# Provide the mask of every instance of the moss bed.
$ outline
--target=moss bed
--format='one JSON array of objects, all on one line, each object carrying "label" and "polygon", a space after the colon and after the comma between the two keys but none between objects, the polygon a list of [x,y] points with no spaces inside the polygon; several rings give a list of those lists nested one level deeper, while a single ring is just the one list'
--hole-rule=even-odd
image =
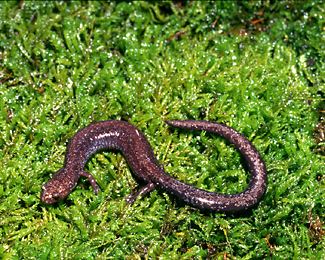
[{"label": "moss bed", "polygon": [[[325,7],[323,1],[210,1],[117,2],[7,1],[0,5],[0,259],[253,259],[324,259],[325,184],[324,143],[324,70]],[[259,150],[267,165],[269,182],[267,192],[257,207],[241,214],[205,213],[178,202],[169,194],[158,189],[129,206],[124,200],[138,185],[121,154],[108,151],[96,154],[87,164],[86,169],[94,175],[101,188],[100,194],[96,196],[84,178],[66,200],[52,206],[46,206],[40,203],[41,186],[63,165],[67,141],[81,128],[93,122],[110,119],[125,120],[135,125],[144,132],[152,146],[158,159],[168,173],[177,179],[205,189],[223,193],[241,192],[247,185],[249,176],[238,152],[222,138],[202,132],[195,133],[171,129],[163,121],[170,119],[191,119],[215,121],[227,124],[245,135]]]}]

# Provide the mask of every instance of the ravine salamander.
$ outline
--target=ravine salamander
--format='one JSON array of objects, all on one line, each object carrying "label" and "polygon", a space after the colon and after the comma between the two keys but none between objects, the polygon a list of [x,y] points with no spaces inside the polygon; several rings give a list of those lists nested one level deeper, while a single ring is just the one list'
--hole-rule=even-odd
[{"label": "ravine salamander", "polygon": [[248,209],[257,204],[265,192],[267,183],[267,178],[265,165],[259,154],[252,144],[245,137],[229,127],[221,124],[204,121],[184,120],[186,121],[175,120],[165,122],[171,126],[191,130],[202,130],[220,135],[232,143],[243,156],[247,164],[248,169],[252,175],[247,189],[240,193],[236,194],[220,194],[206,191],[181,182],[166,174],[163,169],[158,163],[148,142],[142,133],[135,127],[127,122],[111,120],[94,123],[80,130],[70,141],[67,150],[64,168],[60,169],[43,187],[41,197],[41,201],[46,204],[52,204],[67,197],[75,187],[78,181],[81,176],[87,177],[96,194],[99,190],[99,187],[91,174],[85,172],[84,167],[90,156],[100,150],[107,149],[112,149],[121,151],[136,177],[143,181],[146,185],[140,189],[137,195],[142,195],[149,192],[157,187],[167,191],[186,203],[194,207],[205,210],[227,212],[234,212]]}]

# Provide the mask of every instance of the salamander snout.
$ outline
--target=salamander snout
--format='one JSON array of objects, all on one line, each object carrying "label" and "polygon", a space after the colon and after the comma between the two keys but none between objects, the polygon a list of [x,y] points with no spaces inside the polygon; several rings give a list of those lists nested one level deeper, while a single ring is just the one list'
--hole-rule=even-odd
[{"label": "salamander snout", "polygon": [[53,204],[63,199],[64,198],[61,198],[59,193],[50,191],[50,186],[43,186],[41,196],[41,201],[46,204]]},{"label": "salamander snout", "polygon": [[62,168],[54,175],[52,179],[51,179],[42,187],[41,200],[44,204],[52,204],[56,203],[61,200],[65,199],[71,191],[72,191],[76,184],[76,182],[67,176],[65,168]]}]

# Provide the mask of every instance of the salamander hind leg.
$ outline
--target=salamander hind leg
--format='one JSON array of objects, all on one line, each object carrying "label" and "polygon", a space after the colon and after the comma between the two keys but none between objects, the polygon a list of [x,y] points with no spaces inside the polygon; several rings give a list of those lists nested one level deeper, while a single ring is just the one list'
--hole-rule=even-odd
[{"label": "salamander hind leg", "polygon": [[93,188],[95,194],[99,194],[98,193],[100,189],[94,177],[90,174],[84,171],[83,171],[79,174],[82,176],[87,178]]},{"label": "salamander hind leg", "polygon": [[126,199],[127,203],[131,204],[135,202],[135,201],[138,197],[142,197],[149,193],[156,188],[154,184],[150,182],[151,183],[149,183],[142,187],[136,192],[129,195]]}]

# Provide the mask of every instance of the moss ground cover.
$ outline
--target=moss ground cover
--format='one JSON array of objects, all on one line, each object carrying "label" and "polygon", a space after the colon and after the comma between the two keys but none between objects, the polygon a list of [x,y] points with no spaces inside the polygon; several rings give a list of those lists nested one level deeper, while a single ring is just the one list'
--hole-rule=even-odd
[{"label": "moss ground cover", "polygon": [[[296,2],[292,1],[239,3],[233,2],[168,1],[160,3],[136,2],[55,2],[9,1],[0,3],[0,256],[4,259],[98,259],[119,258],[138,259],[143,258],[181,259],[196,258],[241,258],[320,259],[325,257],[324,218],[324,130],[324,3],[317,1]],[[67,142],[76,131],[94,121],[109,119],[127,120],[140,128],[148,138],[159,160],[169,174],[180,180],[208,190],[226,193],[241,192],[246,186],[249,178],[239,154],[222,138],[204,133],[190,133],[169,129],[163,121],[169,119],[201,119],[225,123],[246,135],[254,144],[265,159],[269,176],[268,190],[260,204],[251,211],[238,215],[227,215],[220,213],[204,213],[178,202],[171,196],[158,190],[128,206],[123,199],[138,186],[121,154],[110,152],[99,153],[88,162],[87,168],[96,178],[102,190],[98,196],[94,195],[88,182],[82,179],[67,200],[54,206],[43,206],[39,199],[42,184],[57,170],[62,167]]]}]

